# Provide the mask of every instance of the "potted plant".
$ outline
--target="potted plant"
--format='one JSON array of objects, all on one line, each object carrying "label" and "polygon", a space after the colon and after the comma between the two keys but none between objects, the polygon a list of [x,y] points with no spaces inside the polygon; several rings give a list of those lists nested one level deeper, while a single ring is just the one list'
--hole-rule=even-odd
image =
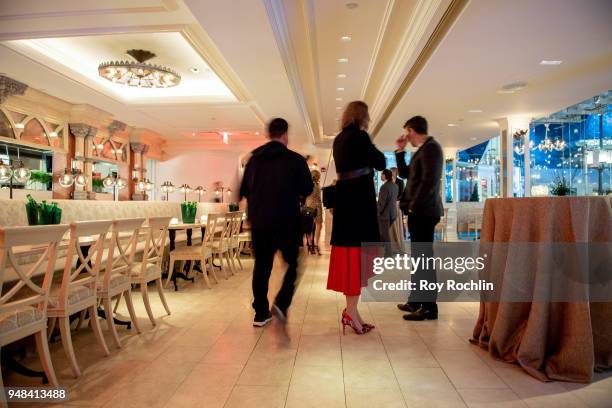
[{"label": "potted plant", "polygon": [[568,183],[563,173],[561,176],[557,175],[556,176],[553,182],[550,186],[550,193],[555,196],[564,196],[569,195],[570,191],[571,191]]},{"label": "potted plant", "polygon": [[104,187],[103,180],[99,178],[93,178],[92,181],[92,188],[94,192],[96,192],[100,193],[104,192]]},{"label": "potted plant", "polygon": [[186,201],[181,203],[181,207],[182,223],[195,223],[195,219],[198,207],[198,203],[194,201]]},{"label": "potted plant", "polygon": [[59,224],[61,221],[62,210],[58,207],[56,201],[48,205],[44,199],[41,203],[37,203],[29,193],[27,196],[28,201],[25,206],[29,226],[30,225],[42,225]]}]

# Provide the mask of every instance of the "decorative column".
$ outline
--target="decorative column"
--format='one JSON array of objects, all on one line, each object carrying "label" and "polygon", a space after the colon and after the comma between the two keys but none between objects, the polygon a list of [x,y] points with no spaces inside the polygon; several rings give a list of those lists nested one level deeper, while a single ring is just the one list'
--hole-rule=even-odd
[{"label": "decorative column", "polygon": [[144,165],[145,162],[144,157],[149,148],[149,146],[143,143],[135,142],[130,142],[130,148],[133,153],[133,162],[132,179],[134,186],[134,192],[132,195],[132,200],[147,200],[147,194],[145,189],[141,191],[137,189],[138,183],[141,181],[145,182],[146,176],[146,169]]},{"label": "decorative column", "polygon": [[86,153],[86,138],[88,138],[90,134],[95,135],[98,130],[84,123],[69,123],[70,132],[75,136],[75,146],[73,163],[71,163],[71,168],[81,171],[86,177],[87,183],[83,186],[78,186],[75,182],[74,189],[73,198],[76,199],[84,200],[88,199],[88,192],[90,192],[92,188],[91,179],[91,163],[89,163],[89,174],[85,165]]},{"label": "decorative column", "polygon": [[88,193],[88,199],[94,199],[92,182],[93,170],[93,148],[94,138],[96,135],[98,129],[91,127],[87,135],[84,139],[83,166],[83,172],[87,177],[87,181],[86,190]]},{"label": "decorative column", "polygon": [[[523,117],[508,117],[497,120],[500,130],[500,195],[503,197],[514,197],[514,191],[513,186],[514,180],[514,133],[520,130],[529,129],[529,118]],[[525,183],[524,187],[526,196],[531,195],[527,188],[530,186],[529,149],[528,144],[525,144],[525,167],[524,171]],[[529,144],[529,137],[525,141]]]},{"label": "decorative column", "polygon": [[10,96],[17,95],[23,95],[29,86],[25,84],[0,74],[0,104],[4,103]]}]

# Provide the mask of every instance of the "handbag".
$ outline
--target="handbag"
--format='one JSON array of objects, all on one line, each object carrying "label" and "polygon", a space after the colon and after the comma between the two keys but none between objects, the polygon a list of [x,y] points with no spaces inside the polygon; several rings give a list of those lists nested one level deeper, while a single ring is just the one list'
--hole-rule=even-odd
[{"label": "handbag", "polygon": [[317,215],[317,209],[312,207],[306,206],[302,206],[301,208],[301,212],[302,216],[311,218],[315,218]]}]

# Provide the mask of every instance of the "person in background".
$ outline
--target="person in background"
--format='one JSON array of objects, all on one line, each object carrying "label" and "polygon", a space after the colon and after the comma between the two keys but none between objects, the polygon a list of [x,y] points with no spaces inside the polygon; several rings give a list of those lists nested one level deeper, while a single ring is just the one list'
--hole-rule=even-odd
[{"label": "person in background", "polygon": [[[346,308],[342,313],[343,330],[348,325],[359,335],[374,329],[372,325],[364,322],[358,311],[358,303],[362,287],[367,286],[367,279],[372,275],[370,270],[362,275],[361,255],[362,243],[380,241],[373,168],[382,171],[386,165],[385,155],[375,147],[366,131],[370,121],[367,104],[361,101],[355,101],[348,104],[342,116],[342,130],[333,141],[333,153],[337,174],[331,243],[331,250],[327,288],[344,294],[346,298]],[[364,270],[370,269],[368,265],[364,265]]]},{"label": "person in background", "polygon": [[311,248],[309,248],[310,252],[313,254],[321,255],[319,247],[319,243],[321,234],[323,219],[323,207],[321,195],[320,180],[321,175],[319,171],[314,168],[311,172],[314,185],[313,191],[306,199],[305,206],[313,208],[316,210],[316,215],[314,221],[314,230]]},{"label": "person in background", "polygon": [[379,190],[377,206],[378,208],[378,219],[381,242],[383,242],[385,249],[385,256],[392,256],[391,241],[391,229],[393,224],[397,217],[397,199],[396,201],[398,187],[393,181],[392,172],[388,169],[384,169],[381,174],[381,179],[383,183]]},{"label": "person in background", "polygon": [[398,189],[397,200],[399,202],[402,196],[405,187],[404,180],[400,178],[398,178],[398,171],[397,167],[394,167],[390,168],[391,172],[392,172],[393,182],[397,185]]},{"label": "person in background", "polygon": [[[300,203],[300,198],[310,195],[313,189],[313,182],[307,163],[301,155],[287,148],[288,140],[288,124],[283,118],[275,118],[268,124],[268,134],[269,142],[253,151],[250,159],[246,165],[240,189],[240,198],[246,198],[255,259],[252,281],[254,317],[253,325],[259,327],[266,325],[271,319],[271,311],[284,324],[287,319],[287,312],[293,297],[297,275],[299,247],[302,241]],[[273,265],[274,254],[279,250],[288,266],[282,285],[270,310],[268,300],[268,285]]]},{"label": "person in background", "polygon": [[[440,194],[440,189],[443,164],[443,152],[441,146],[428,133],[428,122],[423,116],[414,116],[404,124],[404,134],[397,139],[396,159],[400,176],[408,180],[400,202],[400,207],[408,216],[408,226],[411,242],[411,256],[415,258],[420,256],[433,257],[433,251],[434,229],[443,214],[443,207]],[[411,291],[407,303],[398,305],[399,310],[409,312],[403,316],[405,320],[434,320],[438,318],[438,310],[436,302],[437,291],[418,291]],[[417,283],[424,280],[430,283],[437,282],[436,272],[435,268],[419,268],[412,276]],[[413,154],[409,166],[405,161],[405,148],[408,142],[418,150]]]}]

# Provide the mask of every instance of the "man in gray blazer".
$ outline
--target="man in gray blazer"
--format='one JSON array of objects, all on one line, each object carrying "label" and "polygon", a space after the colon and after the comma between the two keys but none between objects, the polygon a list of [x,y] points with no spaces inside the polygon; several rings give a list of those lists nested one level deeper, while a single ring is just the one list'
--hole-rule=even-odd
[{"label": "man in gray blazer", "polygon": [[390,228],[397,217],[396,202],[398,194],[398,186],[393,182],[392,173],[389,169],[382,170],[381,179],[384,183],[380,188],[377,205],[378,207],[378,220],[381,240],[385,245],[385,256],[390,256],[392,251],[390,243],[391,239],[390,234]]}]

